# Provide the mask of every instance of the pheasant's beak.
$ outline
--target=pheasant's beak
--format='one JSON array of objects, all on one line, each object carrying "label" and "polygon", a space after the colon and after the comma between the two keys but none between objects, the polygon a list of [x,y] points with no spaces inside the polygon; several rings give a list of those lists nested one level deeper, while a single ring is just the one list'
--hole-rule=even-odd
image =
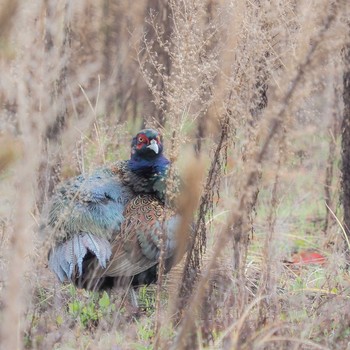
[{"label": "pheasant's beak", "polygon": [[150,141],[150,145],[146,147],[152,150],[157,154],[159,153],[159,147],[156,140],[154,140],[154,139]]}]

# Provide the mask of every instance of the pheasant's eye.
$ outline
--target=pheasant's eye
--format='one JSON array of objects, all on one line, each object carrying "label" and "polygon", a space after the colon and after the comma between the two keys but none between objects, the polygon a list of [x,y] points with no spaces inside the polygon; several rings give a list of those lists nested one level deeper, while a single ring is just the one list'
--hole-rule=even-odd
[{"label": "pheasant's eye", "polygon": [[141,144],[144,140],[143,137],[140,136],[138,139],[138,140]]}]

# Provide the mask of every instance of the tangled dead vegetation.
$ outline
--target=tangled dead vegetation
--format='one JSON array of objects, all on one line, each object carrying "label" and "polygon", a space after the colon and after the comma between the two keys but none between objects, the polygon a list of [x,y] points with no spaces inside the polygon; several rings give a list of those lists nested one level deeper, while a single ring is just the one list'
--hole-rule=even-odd
[{"label": "tangled dead vegetation", "polygon": [[[39,349],[70,347],[74,348],[177,349],[213,348],[234,349],[345,349],[349,334],[349,276],[346,268],[347,236],[342,221],[340,171],[341,124],[346,72],[346,52],[350,39],[348,18],[350,10],[346,0],[324,1],[214,0],[113,2],[108,0],[62,1],[45,0],[34,3],[4,1],[0,6],[0,99],[2,107],[0,121],[0,298],[1,342],[4,349],[30,348]],[[109,294],[94,294],[57,283],[46,268],[48,242],[43,242],[38,232],[43,207],[60,181],[80,173],[88,173],[97,167],[128,156],[131,135],[144,126],[156,128],[162,133],[167,155],[172,163],[167,189],[169,201],[176,190],[175,173],[187,174],[187,187],[180,206],[185,218],[183,226],[192,228],[190,236],[182,229],[179,235],[183,247],[189,247],[185,257],[171,273],[160,278],[157,285],[139,289],[140,310],[136,313],[128,304],[124,291],[116,290]],[[323,257],[322,264],[294,264],[294,252],[300,255],[304,252],[316,253]]]}]

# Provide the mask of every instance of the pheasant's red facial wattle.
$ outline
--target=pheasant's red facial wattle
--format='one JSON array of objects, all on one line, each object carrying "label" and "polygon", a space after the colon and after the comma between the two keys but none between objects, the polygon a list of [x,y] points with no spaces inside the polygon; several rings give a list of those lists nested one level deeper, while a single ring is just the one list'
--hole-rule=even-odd
[{"label": "pheasant's red facial wattle", "polygon": [[149,144],[149,141],[148,137],[144,134],[140,134],[139,136],[138,134],[137,141],[137,146],[136,144],[137,149],[140,149],[145,145]]}]

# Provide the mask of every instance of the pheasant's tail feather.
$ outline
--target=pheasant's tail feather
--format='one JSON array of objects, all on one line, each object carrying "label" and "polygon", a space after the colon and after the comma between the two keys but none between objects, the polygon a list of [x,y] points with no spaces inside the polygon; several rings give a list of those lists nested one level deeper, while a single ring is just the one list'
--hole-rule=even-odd
[{"label": "pheasant's tail feather", "polygon": [[91,281],[101,278],[108,277],[116,278],[127,277],[131,277],[148,269],[157,264],[157,259],[149,259],[143,254],[135,233],[135,232],[126,239],[120,237],[111,244],[112,250],[112,254],[105,268],[104,269],[102,264],[98,262],[96,258],[87,259],[84,263],[84,274],[83,278],[84,282]]},{"label": "pheasant's tail feather", "polygon": [[112,277],[127,276],[131,277],[147,270],[157,264],[159,262],[156,260],[150,260],[140,252],[138,248],[135,247],[135,252],[128,252],[123,250],[119,250],[115,252],[107,266],[106,270],[103,273],[108,276]]},{"label": "pheasant's tail feather", "polygon": [[106,239],[98,237],[88,233],[84,233],[75,236],[70,240],[63,242],[52,249],[49,254],[49,267],[57,276],[61,282],[68,280],[72,280],[76,266],[78,270],[78,276],[81,276],[83,272],[83,261],[89,251],[96,256],[97,260],[101,267],[105,268],[112,254],[110,244]]}]

